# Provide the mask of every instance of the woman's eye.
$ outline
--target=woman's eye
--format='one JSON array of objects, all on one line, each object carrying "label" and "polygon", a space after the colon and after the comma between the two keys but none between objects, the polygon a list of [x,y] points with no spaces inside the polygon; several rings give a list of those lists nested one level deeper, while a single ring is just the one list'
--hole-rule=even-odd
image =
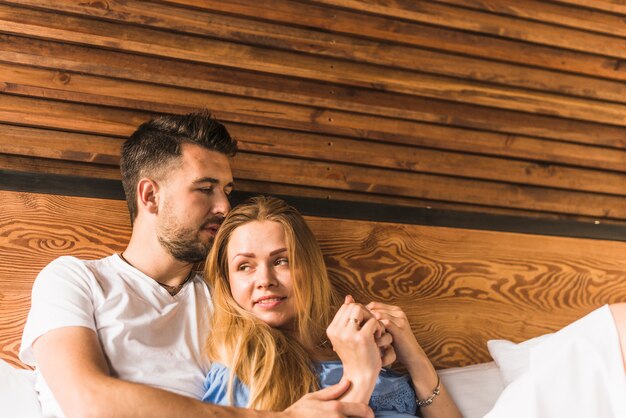
[{"label": "woman's eye", "polygon": [[275,265],[288,265],[288,259],[286,258],[280,258],[275,261]]},{"label": "woman's eye", "polygon": [[250,265],[246,264],[242,264],[237,267],[237,271],[248,271],[250,269]]}]

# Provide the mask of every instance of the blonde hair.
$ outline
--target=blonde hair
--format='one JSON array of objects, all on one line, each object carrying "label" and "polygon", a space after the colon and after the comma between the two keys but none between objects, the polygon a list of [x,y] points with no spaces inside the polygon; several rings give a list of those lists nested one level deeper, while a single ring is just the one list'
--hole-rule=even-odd
[{"label": "blonde hair", "polygon": [[[226,218],[220,228],[206,263],[205,276],[212,293],[214,308],[206,350],[210,359],[223,364],[232,371],[228,386],[228,394],[232,404],[234,375],[250,388],[249,408],[278,411],[285,409],[305,394],[318,388],[317,376],[313,367],[313,356],[320,351],[322,343],[325,339],[325,329],[331,318],[332,307],[338,302],[329,280],[320,248],[312,232],[298,211],[278,198],[260,196],[251,199],[233,209]],[[296,312],[296,325],[292,335],[271,327],[238,305],[232,295],[229,285],[227,247],[232,233],[241,226],[254,221],[270,221],[279,223],[284,231],[291,275],[293,282],[293,295]]]}]

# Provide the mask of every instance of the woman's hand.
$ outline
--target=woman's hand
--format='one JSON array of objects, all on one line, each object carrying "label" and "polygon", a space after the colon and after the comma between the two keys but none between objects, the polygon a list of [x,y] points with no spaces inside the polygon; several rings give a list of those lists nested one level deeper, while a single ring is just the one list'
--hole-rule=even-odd
[{"label": "woman's hand", "polygon": [[384,331],[380,337],[376,337],[375,340],[380,352],[382,367],[386,367],[390,366],[395,362],[396,358],[396,354],[394,349],[392,345],[393,339],[392,335],[388,332]]},{"label": "woman's hand", "polygon": [[[379,321],[375,335],[374,335],[376,344],[379,348],[381,357],[382,367],[389,367],[396,359],[396,355],[392,345],[393,338],[390,333],[386,331],[385,327]],[[356,303],[354,299],[351,295],[347,295],[344,300],[344,304]],[[367,309],[365,320],[373,317],[373,314]]]},{"label": "woman's hand", "polygon": [[363,305],[352,302],[346,297],[346,302],[340,308],[327,329],[327,334],[334,350],[342,361],[344,370],[344,377],[352,382],[353,386],[343,399],[347,401],[368,403],[381,367],[382,367],[381,351],[375,340],[376,336],[381,337],[381,328],[379,323]]},{"label": "woman's hand", "polygon": [[[380,321],[393,338],[393,345],[398,359],[407,369],[411,377],[418,399],[424,399],[431,395],[439,380],[432,364],[415,338],[405,313],[398,307],[377,302],[371,302],[366,306],[376,319]],[[440,384],[440,394],[430,406],[422,408],[421,413],[425,418],[460,418],[461,414],[444,386]]]},{"label": "woman's hand", "polygon": [[[367,303],[367,309],[384,325],[386,330],[393,336],[393,346],[400,362],[405,365],[410,375],[418,399],[424,399],[431,395],[439,380],[435,369],[417,341],[404,311],[396,306],[388,305],[378,302]],[[444,385],[440,384],[440,394],[429,407],[421,408],[421,413],[424,418],[460,418],[461,414]]]},{"label": "woman's hand", "polygon": [[372,314],[385,328],[393,337],[393,346],[397,360],[401,362],[407,369],[410,373],[411,368],[421,368],[425,362],[430,363],[425,353],[415,338],[407,317],[403,310],[398,307],[377,302],[372,302],[365,306]]}]

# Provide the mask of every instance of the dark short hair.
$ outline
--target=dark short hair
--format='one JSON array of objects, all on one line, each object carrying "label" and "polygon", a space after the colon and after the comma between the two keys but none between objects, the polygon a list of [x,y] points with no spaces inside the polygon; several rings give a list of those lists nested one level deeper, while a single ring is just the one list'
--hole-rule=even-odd
[{"label": "dark short hair", "polygon": [[232,139],[226,128],[212,116],[208,110],[203,110],[198,112],[182,115],[168,114],[160,116],[142,124],[122,145],[121,152],[120,167],[122,182],[130,214],[131,222],[135,220],[137,213],[137,202],[136,187],[141,177],[160,175],[168,164],[182,155],[182,143],[189,143],[196,144],[209,150],[221,153],[229,157],[234,156],[237,150],[236,140]]}]

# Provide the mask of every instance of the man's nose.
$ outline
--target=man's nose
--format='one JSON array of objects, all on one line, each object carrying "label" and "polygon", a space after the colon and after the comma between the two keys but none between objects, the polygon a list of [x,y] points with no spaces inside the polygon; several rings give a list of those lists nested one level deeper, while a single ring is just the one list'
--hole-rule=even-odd
[{"label": "man's nose", "polygon": [[219,191],[221,192],[216,194],[214,203],[213,204],[212,211],[215,215],[220,214],[225,217],[229,211],[231,207],[230,202],[227,195],[223,191]]}]

